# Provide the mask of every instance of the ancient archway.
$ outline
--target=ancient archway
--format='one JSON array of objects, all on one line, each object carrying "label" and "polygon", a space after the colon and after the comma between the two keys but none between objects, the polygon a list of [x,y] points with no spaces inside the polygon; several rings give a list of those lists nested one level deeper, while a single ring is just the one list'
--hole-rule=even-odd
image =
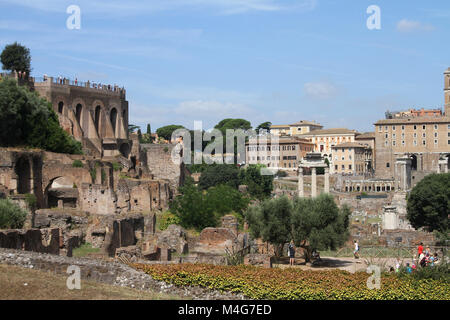
[{"label": "ancient archway", "polygon": [[76,106],[76,110],[75,113],[76,119],[80,127],[81,127],[81,122],[82,110],[83,108],[81,104],[77,104]]},{"label": "ancient archway", "polygon": [[116,127],[117,113],[117,109],[115,108],[113,108],[110,113],[110,119],[114,134],[116,133]]},{"label": "ancient archway", "polygon": [[77,206],[78,194],[78,190],[74,182],[73,178],[69,177],[62,176],[58,176],[50,180],[44,191],[44,200],[48,208],[65,207],[70,207],[74,208]]},{"label": "ancient archway", "polygon": [[411,157],[411,170],[412,170],[416,171],[417,169],[417,156],[414,154],[412,154]]},{"label": "ancient archway", "polygon": [[98,134],[100,137],[99,128],[100,116],[101,110],[101,106],[99,105],[97,105],[95,109],[95,113],[94,120],[95,127]]},{"label": "ancient archway", "polygon": [[20,157],[16,163],[15,170],[15,172],[17,176],[17,193],[20,194],[27,194],[31,193],[31,169],[29,159],[25,157]]},{"label": "ancient archway", "polygon": [[126,158],[128,158],[129,152],[130,152],[130,148],[128,144],[129,143],[123,143],[120,147],[120,151],[122,155]]},{"label": "ancient archway", "polygon": [[61,100],[58,104],[58,113],[63,114],[64,108],[64,102],[62,101]]}]

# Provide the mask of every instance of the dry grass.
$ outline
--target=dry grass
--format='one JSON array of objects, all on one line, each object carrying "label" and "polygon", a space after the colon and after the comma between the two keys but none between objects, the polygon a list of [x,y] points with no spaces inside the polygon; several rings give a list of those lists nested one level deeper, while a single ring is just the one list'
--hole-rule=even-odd
[{"label": "dry grass", "polygon": [[28,269],[20,267],[0,264],[0,300],[165,300],[182,299],[176,296],[134,289],[103,284],[91,281],[81,280],[81,290],[69,290],[66,285],[67,276],[56,274],[44,271]]}]

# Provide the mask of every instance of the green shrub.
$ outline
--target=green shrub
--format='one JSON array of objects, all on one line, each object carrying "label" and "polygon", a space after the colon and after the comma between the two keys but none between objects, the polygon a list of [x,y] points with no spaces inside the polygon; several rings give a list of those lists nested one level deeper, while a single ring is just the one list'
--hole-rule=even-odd
[{"label": "green shrub", "polygon": [[123,166],[122,164],[117,162],[113,162],[112,165],[114,171],[118,171],[122,170]]},{"label": "green shrub", "polygon": [[423,267],[417,266],[416,269],[409,273],[406,271],[406,267],[402,267],[397,275],[401,278],[406,277],[411,277],[417,280],[430,279],[442,281],[450,285],[450,271],[449,264],[441,260],[440,263],[433,266],[429,266]]},{"label": "green shrub", "polygon": [[102,167],[101,172],[101,182],[103,185],[106,181],[106,173],[104,169]]},{"label": "green shrub", "polygon": [[25,194],[25,200],[29,208],[32,209],[36,208],[37,200],[36,196],[33,194]]},{"label": "green shrub", "polygon": [[12,79],[6,79],[0,83],[0,122],[9,124],[0,128],[0,146],[26,146],[61,153],[82,154],[82,148],[81,143],[77,141],[60,127],[58,117],[52,108],[51,103],[39,96],[36,92],[32,92],[25,86],[18,86],[16,81]]},{"label": "green shrub", "polygon": [[92,182],[95,183],[96,181],[96,168],[92,168],[90,169],[90,173],[92,180]]},{"label": "green shrub", "polygon": [[166,230],[171,224],[176,224],[176,225],[180,224],[180,218],[176,215],[170,212],[171,211],[166,211],[159,217],[159,221],[157,222],[158,226],[158,229],[162,231]]},{"label": "green shrub", "polygon": [[14,203],[8,199],[0,199],[0,229],[18,229],[22,228],[27,216],[27,212]]},{"label": "green shrub", "polygon": [[83,166],[83,164],[81,160],[74,160],[72,164],[72,167],[77,168],[82,168]]}]

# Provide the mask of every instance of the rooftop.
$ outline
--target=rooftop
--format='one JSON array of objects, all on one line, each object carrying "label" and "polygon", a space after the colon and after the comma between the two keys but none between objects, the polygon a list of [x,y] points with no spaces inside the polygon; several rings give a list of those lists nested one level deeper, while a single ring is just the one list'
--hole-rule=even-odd
[{"label": "rooftop", "polygon": [[375,132],[366,132],[362,133],[356,136],[355,139],[375,139]]},{"label": "rooftop", "polygon": [[375,125],[390,124],[412,124],[433,123],[450,123],[450,116],[434,117],[427,116],[429,117],[418,117],[406,118],[384,119],[380,120],[375,123]]},{"label": "rooftop", "polygon": [[311,131],[307,133],[298,135],[299,136],[312,136],[325,135],[344,134],[357,134],[359,133],[355,130],[352,130],[344,128],[332,128],[328,129],[320,129]]},{"label": "rooftop", "polygon": [[354,142],[347,142],[337,145],[331,147],[334,148],[366,148],[368,147],[360,143]]}]

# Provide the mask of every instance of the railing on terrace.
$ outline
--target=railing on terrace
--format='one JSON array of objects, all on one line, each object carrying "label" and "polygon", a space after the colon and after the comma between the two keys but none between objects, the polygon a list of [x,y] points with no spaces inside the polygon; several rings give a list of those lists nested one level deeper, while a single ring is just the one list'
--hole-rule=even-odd
[{"label": "railing on terrace", "polygon": [[[77,79],[73,79],[57,77],[44,76],[42,77],[29,77],[28,80],[33,83],[47,83],[51,82],[52,84],[67,85],[94,89],[107,91],[112,92],[116,92],[124,96],[126,94],[126,90],[122,87],[121,89],[118,85],[103,84],[94,82],[86,81],[80,81]],[[14,78],[19,79],[18,76],[13,73],[0,73],[2,78]],[[22,81],[26,81],[24,78]]]}]

